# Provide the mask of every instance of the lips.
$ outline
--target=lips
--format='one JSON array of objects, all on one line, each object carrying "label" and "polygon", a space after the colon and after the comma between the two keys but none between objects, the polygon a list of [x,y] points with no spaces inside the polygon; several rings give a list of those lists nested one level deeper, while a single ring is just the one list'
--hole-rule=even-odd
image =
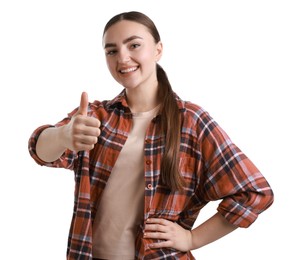
[{"label": "lips", "polygon": [[132,67],[121,69],[118,71],[122,74],[124,74],[136,71],[138,68],[137,66],[133,67]]}]

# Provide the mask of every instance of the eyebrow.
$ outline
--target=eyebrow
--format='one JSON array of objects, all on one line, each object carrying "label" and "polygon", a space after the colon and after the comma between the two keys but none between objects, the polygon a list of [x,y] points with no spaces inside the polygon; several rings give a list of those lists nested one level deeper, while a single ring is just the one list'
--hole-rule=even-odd
[{"label": "eyebrow", "polygon": [[[123,44],[125,44],[136,39],[143,39],[143,38],[139,36],[134,35],[132,36],[127,38],[123,40]],[[104,49],[111,47],[116,47],[116,44],[114,43],[106,43],[104,47]]]}]

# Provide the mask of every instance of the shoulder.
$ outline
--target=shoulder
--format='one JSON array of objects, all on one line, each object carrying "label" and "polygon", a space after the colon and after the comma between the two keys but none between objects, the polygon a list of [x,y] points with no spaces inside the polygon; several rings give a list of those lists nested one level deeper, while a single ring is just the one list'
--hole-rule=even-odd
[{"label": "shoulder", "polygon": [[104,118],[113,115],[119,116],[119,115],[128,111],[129,110],[128,105],[126,99],[125,93],[123,90],[122,92],[112,99],[99,101],[100,100],[93,100],[95,101],[89,103],[89,115],[92,116],[96,117],[102,120]]},{"label": "shoulder", "polygon": [[203,114],[208,113],[203,107],[197,104],[190,101],[184,101],[184,109],[187,115],[191,116],[195,118],[200,118]]},{"label": "shoulder", "polygon": [[108,116],[109,112],[109,108],[108,103],[111,101],[107,100],[100,101],[98,100],[94,100],[93,102],[89,102],[88,113],[89,116],[98,118],[98,119],[102,120]]},{"label": "shoulder", "polygon": [[209,113],[208,111],[198,104],[190,101],[186,101],[178,100],[178,105],[179,105],[182,117],[182,131],[198,138],[210,136],[215,137],[213,136],[218,136],[225,135],[223,130]]},{"label": "shoulder", "polygon": [[194,123],[196,123],[200,121],[204,121],[213,120],[209,113],[203,107],[196,103],[191,102],[193,101],[189,101],[181,100],[181,99],[177,97],[177,102],[179,107],[182,112],[184,120],[185,119],[190,120]]}]

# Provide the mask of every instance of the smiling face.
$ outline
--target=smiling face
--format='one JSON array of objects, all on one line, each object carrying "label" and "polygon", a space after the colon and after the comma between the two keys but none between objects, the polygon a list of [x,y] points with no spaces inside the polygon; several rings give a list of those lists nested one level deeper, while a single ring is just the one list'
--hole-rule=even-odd
[{"label": "smiling face", "polygon": [[107,65],[111,74],[118,83],[128,89],[134,89],[138,87],[143,88],[152,87],[152,85],[156,87],[158,83],[156,73],[156,64],[162,56],[162,46],[161,42],[156,43],[147,28],[142,24],[135,22],[126,20],[122,20],[114,24],[107,30],[103,36],[103,45],[105,52]]}]

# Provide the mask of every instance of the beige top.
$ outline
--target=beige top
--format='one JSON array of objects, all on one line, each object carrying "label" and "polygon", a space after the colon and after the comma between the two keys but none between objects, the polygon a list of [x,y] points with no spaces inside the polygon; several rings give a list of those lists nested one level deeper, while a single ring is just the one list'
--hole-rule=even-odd
[{"label": "beige top", "polygon": [[123,260],[134,259],[135,251],[135,241],[137,228],[142,223],[144,208],[144,192],[145,188],[143,159],[144,157],[144,141],[147,128],[150,122],[155,116],[159,108],[159,106],[150,111],[133,114],[133,124],[127,140],[112,171],[99,204],[93,227],[93,257],[102,259]]}]

